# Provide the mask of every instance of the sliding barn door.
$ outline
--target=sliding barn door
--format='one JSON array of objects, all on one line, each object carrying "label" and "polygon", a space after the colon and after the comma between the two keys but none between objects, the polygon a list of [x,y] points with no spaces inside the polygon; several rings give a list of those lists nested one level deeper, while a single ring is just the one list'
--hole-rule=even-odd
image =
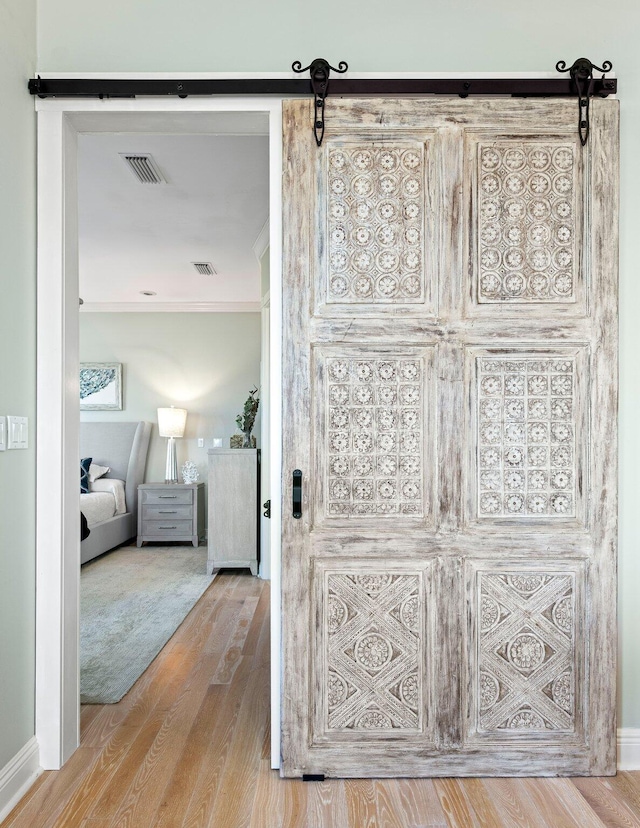
[{"label": "sliding barn door", "polygon": [[[285,103],[283,582],[282,774],[289,776],[589,775],[615,773],[615,692],[617,109],[616,101],[593,100],[590,142],[583,149],[577,133],[577,102],[573,101],[455,100],[328,100],[324,143],[317,149],[312,135],[313,105],[308,100]],[[293,517],[292,488],[295,469],[301,470],[301,518]]]}]

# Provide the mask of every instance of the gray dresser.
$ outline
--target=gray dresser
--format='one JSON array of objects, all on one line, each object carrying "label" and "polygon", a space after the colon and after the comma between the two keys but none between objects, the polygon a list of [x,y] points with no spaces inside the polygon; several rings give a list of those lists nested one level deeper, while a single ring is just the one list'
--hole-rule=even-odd
[{"label": "gray dresser", "polygon": [[258,511],[259,449],[210,449],[208,453],[209,466],[208,479],[208,551],[207,574],[221,568],[249,568],[254,576],[258,572]]},{"label": "gray dresser", "polygon": [[204,500],[204,482],[189,484],[176,484],[154,483],[141,484],[138,488],[138,524],[137,547],[146,541],[191,541],[194,547],[198,546],[200,538],[204,538],[205,505]]}]

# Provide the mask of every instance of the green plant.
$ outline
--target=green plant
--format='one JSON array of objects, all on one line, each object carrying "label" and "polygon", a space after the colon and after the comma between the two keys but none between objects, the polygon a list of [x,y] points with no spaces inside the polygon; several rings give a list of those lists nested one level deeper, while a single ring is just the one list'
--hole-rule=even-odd
[{"label": "green plant", "polygon": [[244,405],[243,414],[239,414],[236,418],[236,423],[239,429],[246,433],[252,431],[259,405],[259,398],[255,396],[258,392],[258,388],[256,387],[251,390],[247,399]]}]

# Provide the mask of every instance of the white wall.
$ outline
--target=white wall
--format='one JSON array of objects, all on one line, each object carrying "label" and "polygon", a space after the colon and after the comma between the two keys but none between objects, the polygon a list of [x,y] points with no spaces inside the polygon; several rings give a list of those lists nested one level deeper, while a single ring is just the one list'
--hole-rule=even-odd
[{"label": "white wall", "polygon": [[[207,450],[211,448],[213,437],[221,437],[228,448],[230,435],[237,433],[234,417],[241,412],[249,392],[260,381],[260,313],[94,313],[80,312],[80,362],[119,362],[123,364],[123,411],[82,411],[82,421],[122,421],[147,420],[154,423],[145,478],[146,482],[164,481],[165,474],[166,439],[158,436],[156,408],[172,405],[188,409],[185,438],[177,442],[178,467],[188,458],[197,464],[202,482],[207,479]],[[197,438],[205,439],[205,448],[197,448]],[[254,432],[259,442],[260,432],[258,422]]]},{"label": "white wall", "polygon": [[[636,424],[640,400],[640,331],[636,310],[640,305],[640,284],[636,238],[640,217],[640,86],[636,83],[640,4],[635,0],[616,0],[605,5],[595,0],[539,0],[535,4],[505,0],[399,0],[391,6],[378,0],[327,0],[319,14],[316,7],[291,0],[246,0],[242,5],[194,0],[183,0],[178,13],[174,0],[156,0],[152,3],[131,0],[79,0],[39,0],[38,53],[40,71],[105,72],[286,71],[294,59],[308,61],[321,55],[335,63],[344,58],[355,72],[424,71],[550,71],[559,59],[570,61],[584,54],[596,62],[611,59],[619,76],[622,107],[621,275],[620,538],[620,642],[621,648],[620,725],[640,728],[640,652],[636,644],[640,621],[640,524],[635,520],[640,482],[640,432]],[[32,184],[27,178],[19,186],[20,203],[33,198]],[[25,136],[29,127],[22,122],[11,129]],[[16,196],[1,194],[2,203],[13,205]]]},{"label": "white wall", "polygon": [[[35,492],[35,123],[33,102],[26,92],[26,82],[36,69],[35,0],[0,1],[0,75],[2,82],[0,118],[0,415],[25,415],[30,418],[31,438],[28,450],[0,452],[0,769],[26,745],[34,734]],[[2,809],[2,794],[0,790],[0,813]]]}]

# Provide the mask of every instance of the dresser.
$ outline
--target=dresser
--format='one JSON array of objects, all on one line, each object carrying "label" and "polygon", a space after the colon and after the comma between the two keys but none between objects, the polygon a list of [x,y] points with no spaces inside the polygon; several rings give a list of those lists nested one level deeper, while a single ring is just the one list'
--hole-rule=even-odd
[{"label": "dresser", "polygon": [[204,482],[188,484],[176,484],[154,483],[141,484],[138,488],[138,525],[137,546],[140,547],[144,541],[190,541],[196,548],[204,534],[205,507],[204,492]]},{"label": "dresser", "polygon": [[207,574],[221,568],[249,568],[255,576],[258,568],[259,476],[260,449],[210,449],[208,453],[208,551]]}]

